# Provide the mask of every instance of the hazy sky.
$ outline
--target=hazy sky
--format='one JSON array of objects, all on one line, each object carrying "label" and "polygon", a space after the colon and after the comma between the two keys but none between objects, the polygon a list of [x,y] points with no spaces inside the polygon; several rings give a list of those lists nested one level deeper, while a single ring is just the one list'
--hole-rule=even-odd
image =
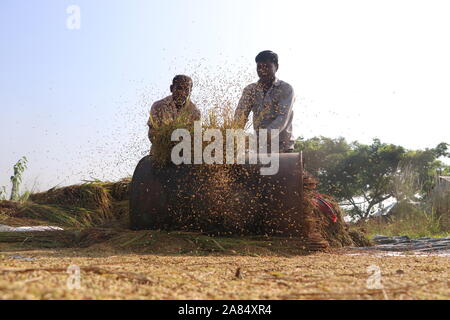
[{"label": "hazy sky", "polygon": [[[24,154],[30,161],[24,179],[28,188],[44,189],[57,185],[65,185],[93,178],[113,180],[131,174],[137,162],[148,149],[146,122],[151,103],[168,95],[170,82],[175,73],[192,74],[195,80],[193,97],[200,105],[206,105],[223,95],[237,103],[238,93],[248,82],[256,80],[254,57],[261,50],[270,49],[278,53],[280,61],[279,77],[293,85],[297,98],[294,110],[294,132],[296,137],[320,135],[370,142],[373,137],[410,148],[434,147],[442,141],[450,142],[450,4],[446,1],[362,1],[255,1],[207,0],[203,1],[89,0],[56,1],[2,0],[0,4],[0,185],[8,186],[13,164]],[[81,29],[69,30],[66,23],[69,15],[66,10],[69,5],[77,5],[81,11]],[[222,93],[231,85],[229,93]]]}]

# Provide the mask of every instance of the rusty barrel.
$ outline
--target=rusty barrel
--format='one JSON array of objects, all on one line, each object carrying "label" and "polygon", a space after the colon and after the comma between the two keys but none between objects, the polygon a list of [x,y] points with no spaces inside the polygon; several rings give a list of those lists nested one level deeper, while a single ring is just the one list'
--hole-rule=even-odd
[{"label": "rusty barrel", "polygon": [[134,172],[130,187],[130,225],[132,229],[151,229],[178,230],[219,234],[241,234],[293,236],[302,234],[302,161],[300,153],[281,153],[279,157],[279,169],[274,175],[262,175],[260,170],[263,164],[240,164],[226,165],[214,164],[190,165],[186,164],[178,165],[170,164],[161,168],[154,164],[151,155],[141,159]]}]

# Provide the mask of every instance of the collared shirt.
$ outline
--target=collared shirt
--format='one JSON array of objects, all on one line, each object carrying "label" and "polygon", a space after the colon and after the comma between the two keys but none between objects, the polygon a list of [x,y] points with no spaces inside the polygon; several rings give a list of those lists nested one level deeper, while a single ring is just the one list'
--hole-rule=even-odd
[{"label": "collared shirt", "polygon": [[265,94],[262,85],[259,81],[251,84],[244,88],[243,93],[235,113],[235,119],[243,128],[248,120],[249,113],[253,111],[253,127],[255,131],[259,129],[279,129],[279,152],[286,152],[292,150],[294,146],[294,142],[292,135],[293,104],[295,99],[293,87],[285,82],[275,78],[275,81]]},{"label": "collared shirt", "polygon": [[152,142],[153,132],[156,127],[160,126],[165,123],[169,123],[178,119],[182,116],[187,116],[187,120],[191,123],[201,119],[201,113],[195,104],[189,101],[186,105],[179,109],[178,109],[173,100],[171,95],[163,99],[155,102],[152,106],[150,111],[150,115],[149,119],[147,123],[149,127],[149,131],[148,135],[151,142]]}]

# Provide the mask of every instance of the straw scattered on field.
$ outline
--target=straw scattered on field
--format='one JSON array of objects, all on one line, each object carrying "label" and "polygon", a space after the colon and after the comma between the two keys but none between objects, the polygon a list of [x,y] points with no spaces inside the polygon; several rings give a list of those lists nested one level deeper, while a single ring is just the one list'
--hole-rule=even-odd
[{"label": "straw scattered on field", "polygon": [[[0,299],[448,299],[450,292],[448,258],[413,256],[398,257],[348,256],[344,252],[330,253],[317,253],[313,255],[297,257],[255,256],[183,256],[122,253],[112,250],[101,250],[88,248],[7,252],[0,255]],[[78,265],[81,271],[81,289],[71,289],[66,286],[70,275],[66,271],[69,265]],[[367,280],[370,275],[366,269],[372,265],[380,267],[382,289],[367,289]],[[35,259],[29,262],[23,258]]]},{"label": "straw scattered on field", "polygon": [[[302,239],[258,236],[234,237],[213,237],[199,233],[150,230],[135,231],[127,230],[128,205],[127,182],[117,183],[98,183],[96,187],[89,186],[89,191],[105,188],[110,203],[103,207],[111,211],[105,216],[99,204],[91,203],[85,211],[58,200],[56,195],[66,192],[61,190],[53,193],[52,204],[29,203],[22,205],[6,202],[0,202],[0,212],[5,218],[5,224],[16,225],[53,223],[64,227],[64,231],[15,233],[0,232],[0,299],[448,299],[450,292],[448,258],[431,256],[378,257],[373,255],[349,256],[346,252],[328,248],[325,252],[312,254]],[[378,266],[381,270],[383,289],[367,289],[368,268],[372,265]],[[68,277],[67,268],[71,265],[79,266],[81,271],[81,289],[70,289],[67,285]],[[333,229],[315,228],[319,234]],[[92,199],[89,194],[84,199]]]}]

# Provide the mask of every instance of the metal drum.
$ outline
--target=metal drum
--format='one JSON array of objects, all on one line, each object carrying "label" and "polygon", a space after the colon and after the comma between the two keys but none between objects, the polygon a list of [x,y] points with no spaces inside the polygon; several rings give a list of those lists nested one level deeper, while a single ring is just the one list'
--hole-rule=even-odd
[{"label": "metal drum", "polygon": [[302,158],[299,153],[281,153],[279,157],[279,171],[273,175],[261,175],[260,169],[263,165],[259,164],[207,165],[178,165],[170,164],[164,167],[158,167],[153,162],[151,156],[144,157],[136,167],[130,187],[130,224],[132,229],[152,229],[196,231],[212,234],[241,234],[294,236],[302,234],[303,223],[302,206],[303,193]]}]

